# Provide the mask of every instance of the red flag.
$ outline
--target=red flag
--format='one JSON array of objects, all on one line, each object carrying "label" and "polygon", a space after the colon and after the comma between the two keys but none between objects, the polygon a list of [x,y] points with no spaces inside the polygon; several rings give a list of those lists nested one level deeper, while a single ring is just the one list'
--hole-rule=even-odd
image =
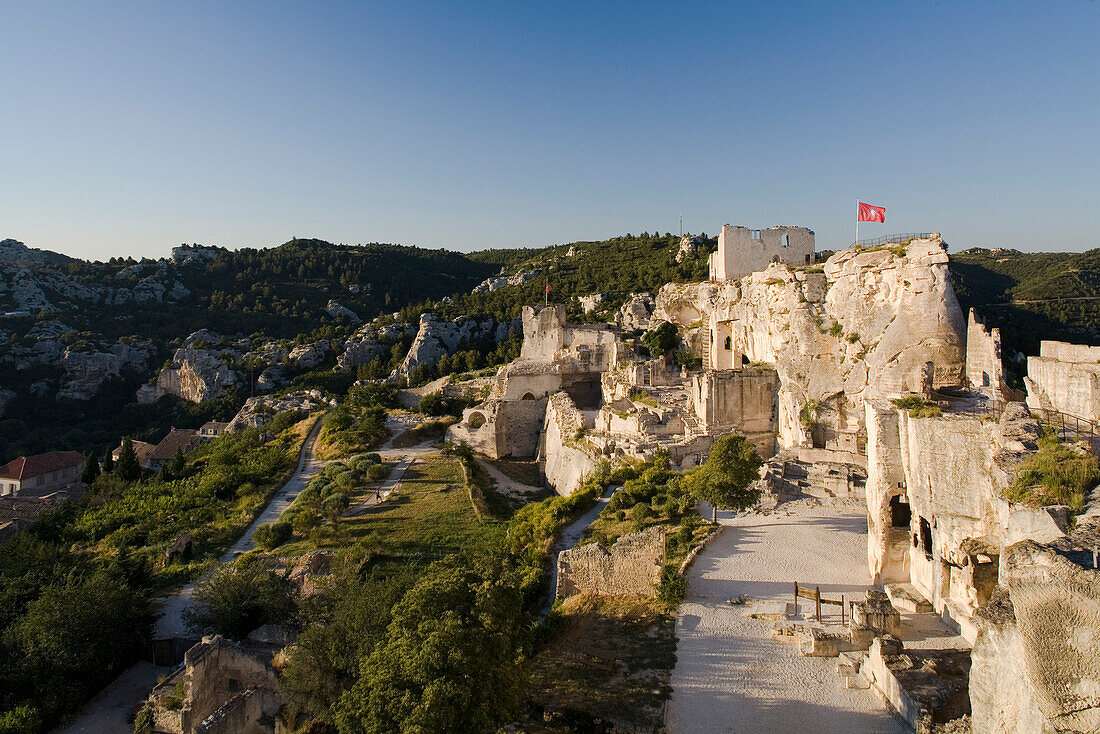
[{"label": "red flag", "polygon": [[546,294],[549,294],[551,291],[551,287],[548,281],[546,283],[546,291],[545,289]]},{"label": "red flag", "polygon": [[874,206],[857,201],[858,205],[857,221],[881,222],[885,223],[885,207]]}]

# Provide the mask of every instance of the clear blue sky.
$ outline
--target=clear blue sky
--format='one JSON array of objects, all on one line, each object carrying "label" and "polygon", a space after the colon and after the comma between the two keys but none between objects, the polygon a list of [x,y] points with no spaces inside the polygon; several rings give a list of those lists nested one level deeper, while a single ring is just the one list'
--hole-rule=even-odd
[{"label": "clear blue sky", "polygon": [[395,2],[391,3],[190,2],[4,2],[0,14],[0,236],[82,257],[161,256],[180,242],[262,247],[309,235],[346,243],[378,241],[457,249],[543,245],[643,231],[677,231],[681,212],[688,231],[715,233],[724,221],[756,227],[793,223],[816,229],[819,249],[851,242],[856,197],[887,207],[887,224],[861,226],[861,237],[900,231],[940,230],[956,250],[974,245],[1077,251],[1100,246],[1100,7],[1096,1],[887,3],[713,3]]}]

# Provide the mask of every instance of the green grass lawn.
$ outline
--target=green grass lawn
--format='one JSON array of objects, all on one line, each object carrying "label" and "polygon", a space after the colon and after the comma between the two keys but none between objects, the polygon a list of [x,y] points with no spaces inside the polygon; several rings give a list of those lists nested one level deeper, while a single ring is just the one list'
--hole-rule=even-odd
[{"label": "green grass lawn", "polygon": [[477,518],[463,484],[461,467],[456,459],[434,455],[418,461],[407,469],[401,481],[401,489],[391,495],[387,501],[359,516],[340,520],[336,531],[317,533],[307,539],[298,538],[278,549],[279,556],[297,556],[315,549],[339,549],[357,545],[367,549],[377,557],[417,559],[427,561],[466,550],[480,550],[501,543],[506,531],[505,523]]}]

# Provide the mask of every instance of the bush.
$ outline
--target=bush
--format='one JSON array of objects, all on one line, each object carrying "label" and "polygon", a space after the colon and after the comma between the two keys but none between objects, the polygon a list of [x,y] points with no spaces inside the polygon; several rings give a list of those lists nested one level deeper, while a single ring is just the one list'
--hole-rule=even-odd
[{"label": "bush", "polygon": [[671,610],[676,608],[686,599],[687,583],[686,579],[681,575],[675,567],[667,566],[662,569],[657,585],[657,598]]},{"label": "bush", "polygon": [[256,529],[254,537],[257,545],[265,550],[270,551],[287,542],[290,538],[293,532],[291,523],[286,521],[282,521],[272,524],[262,524]]},{"label": "bush", "polygon": [[1090,453],[1080,452],[1060,441],[1050,432],[1039,442],[1039,451],[1026,457],[1017,470],[1012,484],[1005,493],[1007,499],[1013,502],[1038,506],[1057,504],[1069,505],[1076,513],[1084,509],[1085,496],[1100,482],[1100,470],[1097,458]]}]

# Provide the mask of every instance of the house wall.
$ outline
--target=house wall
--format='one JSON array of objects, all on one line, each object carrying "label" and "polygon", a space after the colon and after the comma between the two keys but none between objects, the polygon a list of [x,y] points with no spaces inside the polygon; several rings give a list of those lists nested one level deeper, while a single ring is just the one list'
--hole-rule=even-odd
[{"label": "house wall", "polygon": [[237,694],[251,686],[277,691],[278,683],[273,669],[235,644],[215,637],[212,641],[206,641],[188,651],[184,663],[190,683],[191,701],[191,719],[194,723],[203,721]]},{"label": "house wall", "polygon": [[707,431],[736,431],[752,438],[762,449],[764,459],[775,454],[776,419],[775,398],[779,383],[777,374],[774,370],[762,368],[750,368],[721,371],[706,371],[692,375],[691,395],[694,411]]},{"label": "house wall", "polygon": [[710,255],[710,279],[720,281],[737,279],[749,273],[764,270],[770,262],[776,260],[795,266],[806,265],[814,261],[814,232],[804,227],[779,226],[761,230],[755,230],[726,224],[722,227],[716,252]]}]

